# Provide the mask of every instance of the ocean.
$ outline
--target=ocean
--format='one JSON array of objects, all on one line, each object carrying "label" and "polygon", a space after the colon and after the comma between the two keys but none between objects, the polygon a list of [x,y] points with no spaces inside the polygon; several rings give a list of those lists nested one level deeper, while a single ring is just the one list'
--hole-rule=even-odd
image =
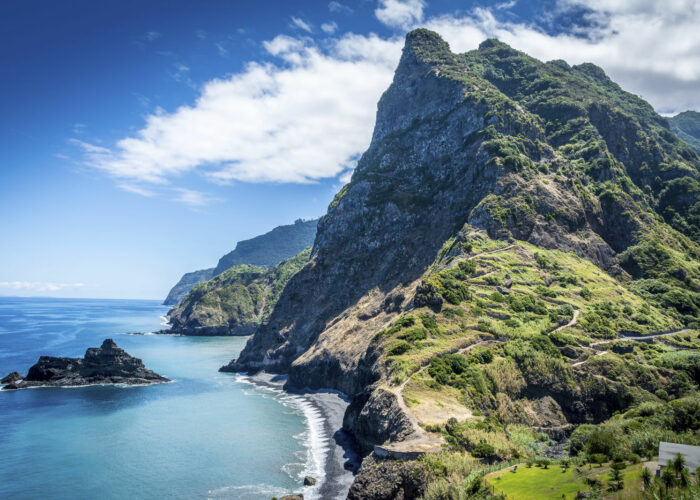
[{"label": "ocean", "polygon": [[309,475],[324,480],[324,449],[329,447],[324,438],[319,410],[307,398],[256,385],[242,375],[218,373],[218,368],[239,354],[247,339],[239,337],[191,337],[126,334],[159,330],[167,308],[155,301],[27,298],[0,297],[0,378],[13,370],[24,374],[40,355],[82,357],[87,347],[99,346],[104,338],[111,338],[130,354],[142,359],[146,366],[174,382],[144,387],[97,386],[77,388],[44,388],[0,392],[0,498],[7,499],[127,499],[196,499],[203,498],[268,499],[290,493],[304,493],[307,498],[319,497],[318,488],[302,488],[303,477]]}]

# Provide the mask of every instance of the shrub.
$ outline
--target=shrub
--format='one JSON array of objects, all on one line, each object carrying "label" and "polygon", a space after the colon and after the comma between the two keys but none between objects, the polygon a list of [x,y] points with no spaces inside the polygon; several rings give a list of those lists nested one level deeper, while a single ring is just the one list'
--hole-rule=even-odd
[{"label": "shrub", "polygon": [[388,355],[394,356],[403,354],[411,349],[411,345],[405,341],[401,341],[391,347],[388,351]]},{"label": "shrub", "polygon": [[582,288],[579,293],[580,293],[581,297],[585,299],[586,300],[590,300],[592,297],[592,292],[586,287],[582,287]]},{"label": "shrub", "polygon": [[438,325],[435,317],[429,314],[423,313],[420,317],[422,324],[427,330],[434,334],[438,332]]},{"label": "shrub", "polygon": [[535,292],[539,295],[547,297],[553,298],[557,296],[557,294],[555,291],[541,285],[537,285],[535,288]]},{"label": "shrub", "polygon": [[458,263],[458,269],[467,275],[470,276],[475,273],[476,267],[476,263],[472,260],[463,260]]},{"label": "shrub", "polygon": [[407,342],[414,343],[417,341],[426,339],[428,331],[422,327],[413,327],[408,330],[404,333],[397,337],[404,340]]},{"label": "shrub", "polygon": [[606,457],[612,457],[617,449],[617,439],[611,430],[601,428],[596,429],[590,434],[586,443],[586,450],[591,456],[602,455]]}]

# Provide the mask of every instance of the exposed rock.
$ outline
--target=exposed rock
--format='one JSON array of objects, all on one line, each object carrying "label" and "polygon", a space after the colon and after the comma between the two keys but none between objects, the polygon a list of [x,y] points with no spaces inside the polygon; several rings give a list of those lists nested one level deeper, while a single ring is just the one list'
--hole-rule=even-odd
[{"label": "exposed rock", "polygon": [[420,498],[423,494],[428,483],[428,473],[417,461],[381,460],[371,456],[364,460],[349,491],[348,500],[392,500],[396,499],[409,500]]},{"label": "exposed rock", "polygon": [[344,428],[355,435],[360,445],[365,451],[369,451],[374,444],[405,440],[413,431],[413,426],[408,418],[398,405],[395,393],[379,388],[362,397],[355,397],[346,411],[343,424]]},{"label": "exposed rock", "polygon": [[100,348],[87,348],[84,358],[74,358],[41,356],[36,364],[31,367],[24,381],[6,385],[3,389],[10,389],[49,386],[57,387],[111,384],[142,385],[166,382],[170,380],[146,368],[141,360],[133,357],[117,346],[113,339],[105,339]]},{"label": "exposed rock", "polygon": [[162,305],[174,306],[178,304],[190,291],[195,286],[200,283],[211,279],[214,275],[214,268],[209,268],[186,273],[185,273],[176,284],[169,292]]},{"label": "exposed rock", "polygon": [[303,484],[306,486],[313,486],[317,483],[316,479],[310,476],[306,476],[304,479]]},{"label": "exposed rock", "polygon": [[16,371],[11,373],[6,376],[1,380],[0,379],[0,383],[4,384],[8,384],[22,380],[24,377]]},{"label": "exposed rock", "polygon": [[291,495],[286,495],[280,498],[279,500],[304,500],[304,498],[303,494],[293,494]]}]

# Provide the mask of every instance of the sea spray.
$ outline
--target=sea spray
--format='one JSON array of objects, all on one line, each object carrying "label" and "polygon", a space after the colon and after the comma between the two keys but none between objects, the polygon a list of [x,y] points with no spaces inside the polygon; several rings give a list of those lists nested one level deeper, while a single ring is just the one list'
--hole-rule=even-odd
[{"label": "sea spray", "polygon": [[[255,395],[265,397],[272,397],[304,418],[307,427],[305,431],[292,437],[302,442],[306,451],[306,455],[302,464],[291,462],[284,465],[281,469],[294,479],[299,481],[300,487],[296,492],[302,492],[305,498],[320,499],[320,490],[326,479],[325,474],[325,467],[330,444],[330,437],[325,435],[324,428],[325,420],[323,414],[315,402],[305,395],[290,393],[282,389],[282,383],[269,377],[257,376],[253,377],[245,374],[238,374],[236,378],[237,382],[248,384],[256,388]],[[305,476],[311,476],[318,482],[313,486],[301,486],[301,482]]]}]

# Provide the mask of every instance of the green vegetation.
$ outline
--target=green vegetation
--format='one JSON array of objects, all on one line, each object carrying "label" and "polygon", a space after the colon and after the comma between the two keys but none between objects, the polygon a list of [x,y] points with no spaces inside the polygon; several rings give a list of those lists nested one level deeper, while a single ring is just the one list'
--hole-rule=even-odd
[{"label": "green vegetation", "polygon": [[269,268],[247,265],[237,265],[208,281],[196,285],[179,305],[168,313],[175,330],[185,331],[197,328],[216,328],[233,329],[239,327],[251,329],[267,319],[284,288],[294,274],[306,264],[310,255],[310,249],[306,249],[294,257],[282,262],[273,268]]},{"label": "green vegetation", "polygon": [[306,221],[299,218],[294,224],[279,226],[264,234],[250,239],[238,242],[235,249],[222,257],[219,261],[214,272],[215,276],[234,266],[245,264],[266,267],[276,266],[281,262],[298,254],[313,244],[315,238],[318,220],[312,220]]},{"label": "green vegetation", "polygon": [[700,156],[700,113],[693,111],[686,111],[668,119],[672,131],[681,139],[696,151]]}]

